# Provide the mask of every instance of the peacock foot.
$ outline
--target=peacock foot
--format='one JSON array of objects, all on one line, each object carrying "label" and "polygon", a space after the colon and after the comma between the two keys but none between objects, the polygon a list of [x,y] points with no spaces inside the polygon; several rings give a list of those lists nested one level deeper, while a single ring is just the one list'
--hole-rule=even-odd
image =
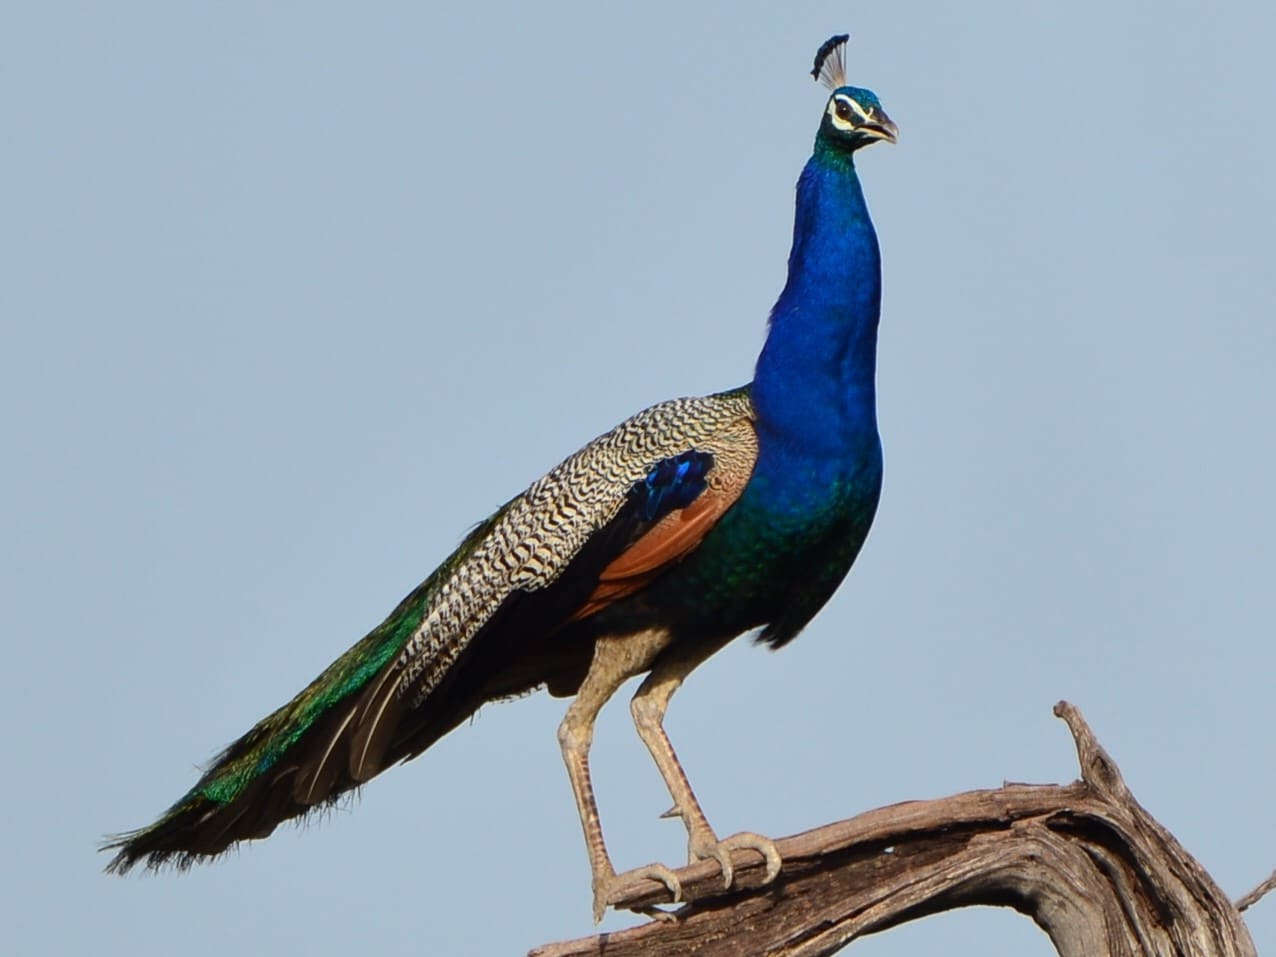
[{"label": "peacock foot", "polygon": [[720,864],[725,889],[732,887],[734,876],[732,852],[738,849],[752,849],[761,854],[766,865],[762,883],[767,884],[775,880],[781,868],[781,858],[772,840],[754,832],[739,832],[719,841],[712,830],[694,832],[689,837],[689,852],[691,861],[714,859]]},{"label": "peacock foot", "polygon": [[[595,877],[593,884],[593,915],[595,924],[600,922],[607,908],[619,899],[619,891],[624,887],[641,878],[653,880],[662,884],[668,889],[674,903],[682,901],[682,888],[679,880],[672,870],[662,864],[653,864],[620,873]],[[643,912],[657,917],[664,912],[644,909]]]}]

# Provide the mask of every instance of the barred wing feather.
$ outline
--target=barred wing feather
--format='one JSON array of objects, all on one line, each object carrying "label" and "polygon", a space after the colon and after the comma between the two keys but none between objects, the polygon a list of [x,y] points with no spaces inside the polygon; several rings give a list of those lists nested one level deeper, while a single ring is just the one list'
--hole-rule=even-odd
[{"label": "barred wing feather", "polygon": [[[699,542],[715,518],[737,498],[757,453],[746,389],[704,397],[672,400],[644,410],[582,448],[472,531],[453,554],[382,622],[289,702],[223,751],[193,788],[152,826],[121,836],[108,845],[119,851],[108,868],[123,872],[141,860],[153,867],[170,862],[182,867],[244,839],[267,836],[280,822],[332,801],[395,762],[418,754],[483,704],[482,695],[443,693],[456,683],[477,646],[508,647],[530,630],[543,632],[588,615],[640,587],[666,561],[676,559]],[[631,514],[634,493],[657,463],[697,448],[714,455],[711,490],[679,526],[676,515],[645,523]]]}]

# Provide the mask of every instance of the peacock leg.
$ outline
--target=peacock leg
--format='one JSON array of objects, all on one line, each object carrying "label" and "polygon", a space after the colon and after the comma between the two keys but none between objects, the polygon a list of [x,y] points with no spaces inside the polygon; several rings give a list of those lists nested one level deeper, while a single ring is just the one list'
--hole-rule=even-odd
[{"label": "peacock leg", "polygon": [[778,875],[781,865],[780,855],[771,840],[754,832],[741,832],[720,840],[708,822],[663,727],[663,720],[671,697],[694,668],[718,648],[712,647],[689,654],[675,655],[660,661],[640,686],[631,702],[631,711],[637,731],[651,754],[670,792],[674,805],[666,816],[680,816],[687,830],[690,861],[712,858],[718,861],[722,870],[725,888],[732,885],[734,874],[731,852],[736,849],[754,849],[764,857],[766,868],[763,883],[769,883]]},{"label": "peacock leg", "polygon": [[665,884],[675,901],[681,900],[681,885],[671,870],[661,864],[653,864],[617,875],[606,849],[589,770],[589,754],[597,714],[625,680],[646,670],[670,638],[663,632],[652,631],[633,636],[601,638],[597,640],[591,665],[558,730],[558,737],[579,813],[591,866],[594,921],[598,923],[619,886],[642,876]]}]

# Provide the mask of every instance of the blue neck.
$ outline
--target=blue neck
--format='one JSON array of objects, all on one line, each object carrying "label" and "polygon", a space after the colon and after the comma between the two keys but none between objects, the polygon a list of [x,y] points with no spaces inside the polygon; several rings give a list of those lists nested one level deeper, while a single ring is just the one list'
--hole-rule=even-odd
[{"label": "blue neck", "polygon": [[881,291],[879,248],[851,157],[817,142],[815,151],[798,181],[793,245],[789,259],[787,282],[771,314],[768,337],[758,361],[751,394],[762,436],[783,445],[786,451],[825,456],[851,453],[869,435],[876,436],[875,399],[875,355]]}]

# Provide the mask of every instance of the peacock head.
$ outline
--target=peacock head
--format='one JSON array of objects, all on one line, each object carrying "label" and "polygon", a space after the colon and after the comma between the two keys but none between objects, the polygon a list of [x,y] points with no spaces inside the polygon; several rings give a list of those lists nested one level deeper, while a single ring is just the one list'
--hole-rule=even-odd
[{"label": "peacock head", "polygon": [[848,153],[880,140],[896,143],[899,129],[885,113],[876,95],[869,90],[846,85],[844,53],[849,36],[844,34],[831,37],[817,51],[812,76],[832,91],[828,101],[818,136],[820,141],[837,150]]}]

